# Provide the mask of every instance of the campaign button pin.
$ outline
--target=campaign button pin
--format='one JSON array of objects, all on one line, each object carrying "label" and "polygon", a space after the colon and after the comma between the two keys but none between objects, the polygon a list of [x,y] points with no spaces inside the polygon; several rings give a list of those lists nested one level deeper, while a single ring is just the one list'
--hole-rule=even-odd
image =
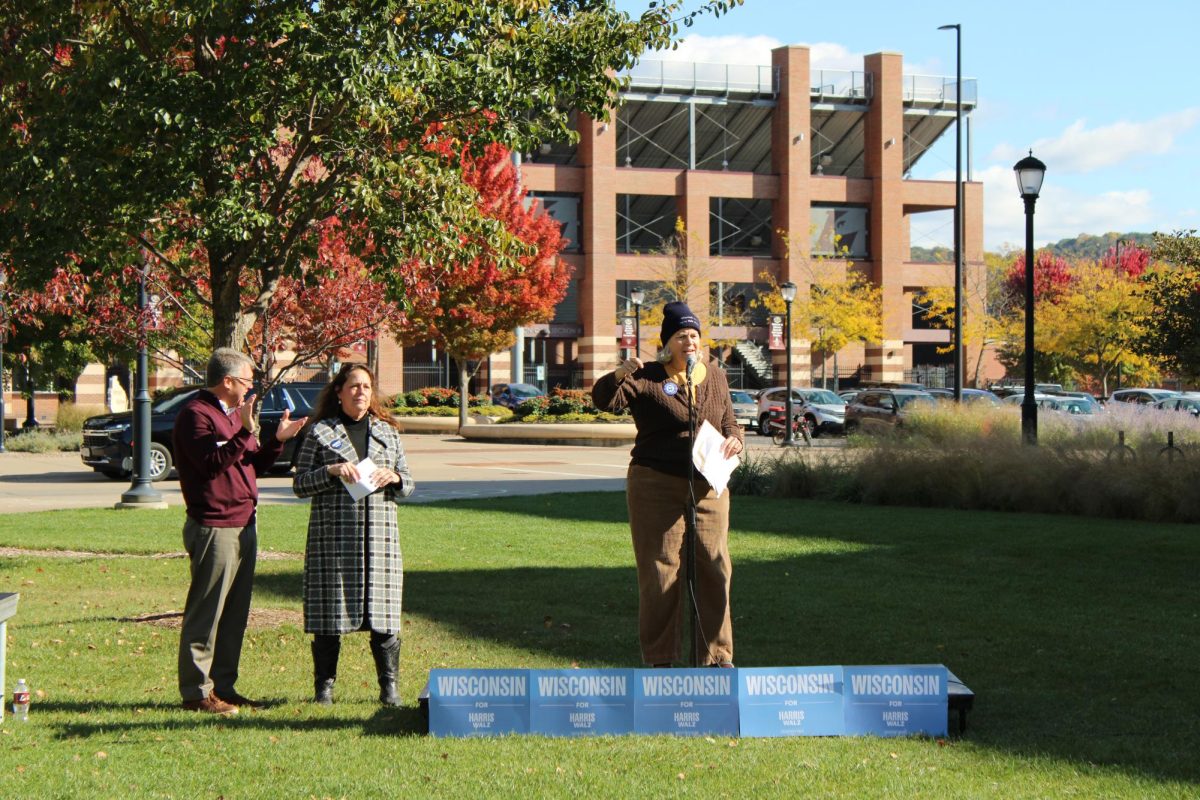
[{"label": "campaign button pin", "polygon": [[680,387],[674,381],[666,381],[663,385],[663,390],[666,395],[671,396],[675,396],[678,392]]}]

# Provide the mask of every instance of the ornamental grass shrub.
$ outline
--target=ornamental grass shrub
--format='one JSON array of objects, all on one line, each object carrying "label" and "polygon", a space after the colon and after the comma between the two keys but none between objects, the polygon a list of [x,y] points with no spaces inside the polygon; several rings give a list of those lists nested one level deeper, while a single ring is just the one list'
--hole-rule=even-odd
[{"label": "ornamental grass shrub", "polygon": [[[801,497],[877,504],[1056,513],[1175,522],[1200,522],[1200,423],[1190,415],[1139,408],[1118,408],[1084,419],[1039,412],[1038,447],[1028,447],[1020,439],[1020,408],[984,409],[946,405],[912,417],[905,426],[882,436],[855,435],[847,449],[834,453],[794,448],[745,461],[731,481],[735,492],[784,497]],[[1168,433],[1174,433],[1176,451],[1164,452]],[[1118,433],[1125,433],[1125,448],[1117,448]]]},{"label": "ornamental grass shrub", "polygon": [[42,453],[78,451],[83,439],[79,431],[62,431],[54,432],[35,430],[5,435],[5,448],[11,452]]},{"label": "ornamental grass shrub", "polygon": [[84,421],[91,417],[106,413],[106,409],[100,405],[82,405],[74,403],[60,403],[57,410],[55,428],[58,432],[80,432]]}]

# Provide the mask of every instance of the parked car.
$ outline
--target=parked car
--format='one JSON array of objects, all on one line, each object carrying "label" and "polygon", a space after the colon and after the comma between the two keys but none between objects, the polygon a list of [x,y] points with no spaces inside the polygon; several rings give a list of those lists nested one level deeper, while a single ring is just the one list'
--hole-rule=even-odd
[{"label": "parked car", "polygon": [[1092,416],[1100,413],[1100,406],[1083,398],[1063,395],[1045,395],[1038,403],[1038,408],[1076,416]]},{"label": "parked car", "polygon": [[1111,394],[1110,401],[1130,403],[1141,405],[1152,405],[1162,400],[1179,396],[1179,392],[1169,390],[1149,388],[1133,388],[1129,389],[1118,389]]},{"label": "parked car", "polygon": [[730,394],[736,422],[748,430],[754,428],[757,424],[757,405],[753,396],[750,392],[739,389],[731,389]]},{"label": "parked car", "polygon": [[[990,406],[1001,406],[1001,399],[990,391],[970,388],[963,388],[962,393],[962,399],[965,404],[975,404],[980,403]],[[953,400],[954,394],[953,389],[939,388],[931,388],[924,390],[938,400]]]},{"label": "parked car", "polygon": [[862,390],[846,408],[845,417],[845,428],[848,433],[858,431],[867,432],[889,430],[904,424],[904,420],[915,410],[923,408],[932,408],[936,402],[933,396],[922,390],[873,388]]},{"label": "parked car", "polygon": [[1098,413],[1103,410],[1103,406],[1095,396],[1087,392],[1069,391],[1058,392],[1053,395],[1080,400],[1092,407],[1092,413]]},{"label": "parked car", "polygon": [[[133,467],[132,411],[90,417],[83,423],[80,456],[84,464],[114,479],[122,479],[131,475]],[[175,418],[185,405],[200,389],[196,387],[185,387],[170,391],[151,403],[150,481],[157,481],[168,477],[175,464],[172,436]],[[273,435],[286,409],[296,418],[309,415],[324,384],[319,382],[294,382],[274,385],[264,398],[260,409],[259,420],[262,438]],[[273,468],[286,471],[291,468],[299,436],[288,441]]]},{"label": "parked car", "polygon": [[526,400],[537,397],[543,397],[547,395],[538,386],[522,383],[512,383],[508,384],[499,384],[493,388],[492,404],[514,409]]},{"label": "parked car", "polygon": [[[844,429],[846,403],[841,397],[829,390],[812,387],[792,387],[793,414],[801,414],[812,436],[841,433]],[[772,387],[760,391],[757,398],[758,407],[757,414],[759,434],[766,435],[767,421],[772,406],[786,406],[787,387]]]},{"label": "parked car", "polygon": [[1182,411],[1200,417],[1200,396],[1192,395],[1182,395],[1174,397],[1170,397],[1159,401],[1154,404],[1156,408],[1173,411]]}]

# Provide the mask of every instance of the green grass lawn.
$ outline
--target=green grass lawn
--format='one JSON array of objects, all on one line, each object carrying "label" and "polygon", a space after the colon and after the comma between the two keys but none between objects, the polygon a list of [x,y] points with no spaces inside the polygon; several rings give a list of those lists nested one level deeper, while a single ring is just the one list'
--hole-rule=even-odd
[{"label": "green grass lawn", "polygon": [[299,617],[306,508],[272,505],[261,509],[260,549],[296,556],[259,560],[254,609],[283,611],[284,623],[250,630],[243,658],[242,693],[282,701],[272,708],[223,721],[177,710],[176,630],[133,620],[180,609],[187,586],[187,561],[146,556],[181,551],[181,510],[126,512],[96,510],[0,516],[0,547],[97,551],[103,556],[0,556],[0,591],[21,591],[20,611],[8,627],[9,682],[25,676],[36,693],[29,723],[0,725],[0,797],[327,797],[426,796],[985,797],[1197,797],[1200,793],[1200,621],[1196,604],[1200,542],[1195,527],[1029,515],[877,507],[744,497],[733,498],[735,658],[740,666],[943,662],[978,694],[965,737],[944,740],[620,737],[577,740],[514,737],[478,740],[432,739],[423,735],[415,698],[433,667],[637,666],[635,583],[623,495],[599,493],[510,498],[403,507],[401,514],[406,571],[401,710],[379,707],[365,635],[347,639],[333,708],[310,705],[311,663]]}]

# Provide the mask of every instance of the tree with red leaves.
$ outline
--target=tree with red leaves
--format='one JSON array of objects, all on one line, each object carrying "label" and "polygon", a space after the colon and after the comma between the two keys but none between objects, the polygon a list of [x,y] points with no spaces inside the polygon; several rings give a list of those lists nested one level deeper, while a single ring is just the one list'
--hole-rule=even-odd
[{"label": "tree with red leaves", "polygon": [[[1035,303],[1054,302],[1061,297],[1071,283],[1071,268],[1067,260],[1047,250],[1043,250],[1035,253],[1033,274],[1034,278],[1034,295]],[[1022,252],[1014,258],[1005,278],[1006,291],[1019,298],[1024,298],[1026,269],[1025,257]]]},{"label": "tree with red leaves", "polygon": [[463,150],[461,160],[464,182],[478,192],[478,208],[484,216],[502,223],[507,232],[522,243],[525,251],[514,262],[493,257],[487,241],[480,241],[463,253],[481,250],[485,254],[431,267],[413,258],[400,267],[399,275],[408,302],[400,326],[407,340],[432,340],[459,364],[460,425],[466,424],[467,384],[480,360],[513,344],[515,327],[550,320],[555,306],[564,298],[570,278],[569,267],[557,257],[564,244],[558,223],[533,205],[525,207],[525,194],[507,148],[493,143],[478,158]]}]

